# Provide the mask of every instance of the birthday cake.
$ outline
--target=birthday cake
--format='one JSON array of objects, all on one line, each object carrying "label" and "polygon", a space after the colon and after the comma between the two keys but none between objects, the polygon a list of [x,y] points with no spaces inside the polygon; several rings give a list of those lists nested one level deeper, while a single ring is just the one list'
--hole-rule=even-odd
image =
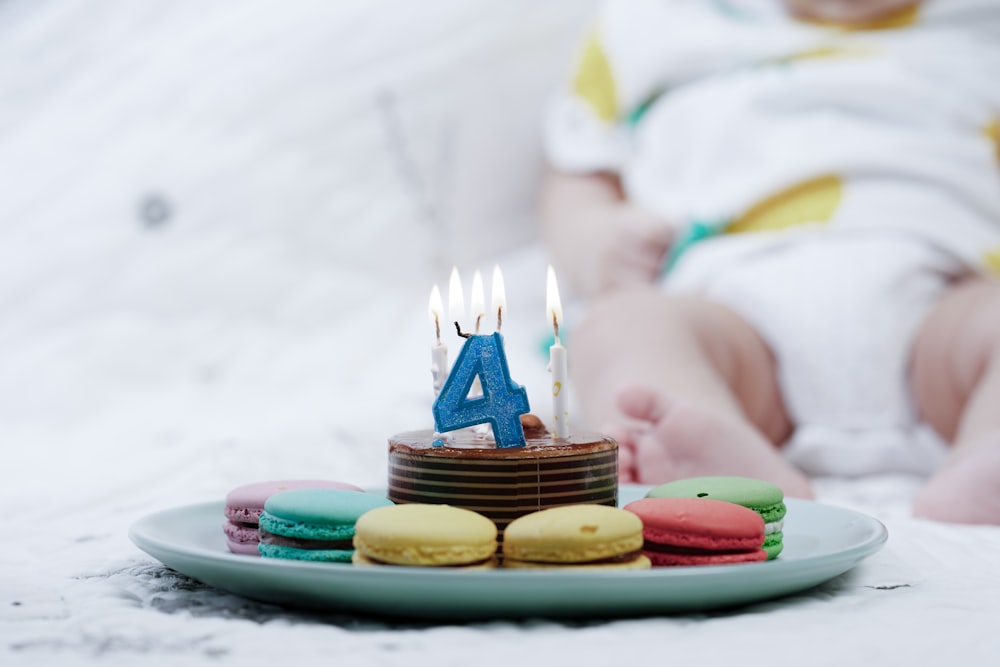
[{"label": "birthday cake", "polygon": [[478,512],[493,520],[500,534],[510,521],[534,511],[571,504],[595,504],[618,506],[618,445],[612,438],[595,433],[576,433],[566,438],[554,438],[535,417],[526,414],[523,419],[526,445],[519,447],[499,447],[487,432],[471,428],[440,434],[428,429],[401,433],[390,438],[388,461],[388,498],[397,503],[426,503],[447,504]]},{"label": "birthday cake", "polygon": [[[527,513],[559,506],[578,504],[618,505],[618,445],[613,439],[599,434],[583,433],[569,434],[563,385],[566,381],[565,349],[559,340],[559,325],[562,319],[554,273],[549,266],[547,308],[555,339],[550,351],[555,434],[550,433],[539,418],[530,414],[526,390],[511,378],[500,329],[506,309],[502,278],[494,269],[494,311],[497,315],[497,330],[491,334],[479,334],[483,310],[482,282],[478,275],[473,281],[473,310],[476,334],[464,334],[458,318],[452,316],[457,334],[464,340],[453,367],[448,368],[446,347],[441,340],[441,301],[438,286],[433,287],[428,311],[435,326],[436,343],[432,350],[432,370],[436,396],[432,408],[435,428],[398,434],[389,439],[387,497],[396,503],[445,504],[477,512],[494,521],[500,542],[505,525]],[[460,306],[462,290],[457,270],[453,268],[449,295]]]}]

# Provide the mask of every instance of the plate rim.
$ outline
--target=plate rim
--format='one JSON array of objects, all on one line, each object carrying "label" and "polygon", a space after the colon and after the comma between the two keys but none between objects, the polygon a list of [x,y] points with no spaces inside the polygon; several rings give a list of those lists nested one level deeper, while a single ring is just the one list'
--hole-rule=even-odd
[{"label": "plate rim", "polygon": [[[889,538],[888,529],[879,519],[854,509],[788,497],[790,513],[811,507],[862,523],[868,532],[864,539],[834,552],[795,559],[713,566],[687,566],[641,570],[473,570],[409,567],[360,568],[344,563],[320,563],[275,559],[263,559],[162,539],[158,523],[190,515],[217,514],[221,533],[223,501],[216,500],[164,508],[147,514],[130,524],[128,535],[134,545],[168,567],[205,584],[251,599],[294,607],[363,611],[377,615],[385,611],[358,599],[325,601],[325,596],[304,601],[302,605],[268,591],[260,595],[230,581],[220,583],[214,575],[205,578],[203,569],[232,570],[232,578],[246,572],[285,582],[315,576],[318,586],[335,586],[342,582],[348,589],[367,586],[374,577],[377,586],[394,585],[423,590],[434,584],[447,583],[450,591],[459,586],[475,585],[493,593],[500,589],[499,581],[517,587],[537,584],[541,578],[553,592],[566,592],[581,584],[590,584],[593,589],[607,592],[609,582],[620,582],[628,591],[654,582],[666,588],[670,581],[685,581],[684,586],[704,581],[739,584],[748,580],[770,585],[779,592],[772,595],[765,592],[736,600],[736,606],[779,597],[808,589],[843,574],[882,548]],[[438,601],[440,607],[417,611],[416,616],[427,618],[504,618],[510,614],[492,613],[489,603],[476,607],[461,602],[451,604]],[[665,600],[654,613],[672,613],[734,606],[714,601],[702,605]],[[541,614],[530,613],[536,605],[529,604],[519,618],[536,617],[595,616],[591,613],[562,613],[543,610]],[[617,617],[628,615],[628,597],[617,598],[606,616]],[[791,581],[807,577],[810,585],[783,585],[782,573]],[[631,484],[633,493],[649,487]]]}]

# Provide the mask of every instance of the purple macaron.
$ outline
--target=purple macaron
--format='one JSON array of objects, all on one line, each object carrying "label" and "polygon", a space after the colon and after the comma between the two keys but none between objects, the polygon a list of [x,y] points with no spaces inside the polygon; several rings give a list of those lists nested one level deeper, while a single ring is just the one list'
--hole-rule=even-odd
[{"label": "purple macaron", "polygon": [[272,495],[284,491],[315,488],[323,488],[362,491],[360,487],[348,483],[325,480],[277,480],[248,484],[235,488],[226,495],[224,512],[226,519],[223,528],[229,550],[236,554],[258,555],[258,522],[266,500]]}]

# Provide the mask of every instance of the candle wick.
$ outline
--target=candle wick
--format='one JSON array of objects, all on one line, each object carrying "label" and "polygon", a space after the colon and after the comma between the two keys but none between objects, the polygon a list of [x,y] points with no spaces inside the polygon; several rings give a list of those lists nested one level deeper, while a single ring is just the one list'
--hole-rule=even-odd
[{"label": "candle wick", "polygon": [[480,325],[483,315],[484,314],[478,314],[476,318],[475,329],[475,333],[478,334],[480,329]]},{"label": "candle wick", "polygon": [[437,341],[437,345],[441,346],[441,339],[440,324],[438,315],[435,312],[434,318],[436,339]]},{"label": "candle wick", "polygon": [[552,316],[554,332],[554,340],[556,344],[560,343],[559,329],[559,325],[557,317],[555,312],[553,310]]},{"label": "candle wick", "polygon": [[458,335],[463,338],[468,338],[472,337],[472,334],[462,332],[459,322],[455,320],[454,324]]},{"label": "candle wick", "polygon": [[501,330],[503,318],[502,315],[503,309],[498,307],[497,314],[497,325],[496,329],[498,333]]}]

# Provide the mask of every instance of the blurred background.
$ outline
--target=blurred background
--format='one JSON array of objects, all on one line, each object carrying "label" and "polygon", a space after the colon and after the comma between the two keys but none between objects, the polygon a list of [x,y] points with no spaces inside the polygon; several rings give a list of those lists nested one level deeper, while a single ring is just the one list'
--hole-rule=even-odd
[{"label": "blurred background", "polygon": [[488,280],[494,262],[504,269],[510,311],[505,323],[512,371],[545,417],[544,253],[535,238],[534,211],[540,168],[539,125],[546,94],[565,78],[593,1],[355,0],[242,1],[0,0],[0,440],[4,492],[46,496],[41,476],[96,499],[141,486],[154,505],[185,483],[191,500],[220,496],[234,483],[286,476],[346,477],[363,484],[384,484],[385,438],[398,431],[431,426],[430,326],[426,302],[433,282],[445,289],[451,265],[459,266],[467,285],[477,267]]}]

